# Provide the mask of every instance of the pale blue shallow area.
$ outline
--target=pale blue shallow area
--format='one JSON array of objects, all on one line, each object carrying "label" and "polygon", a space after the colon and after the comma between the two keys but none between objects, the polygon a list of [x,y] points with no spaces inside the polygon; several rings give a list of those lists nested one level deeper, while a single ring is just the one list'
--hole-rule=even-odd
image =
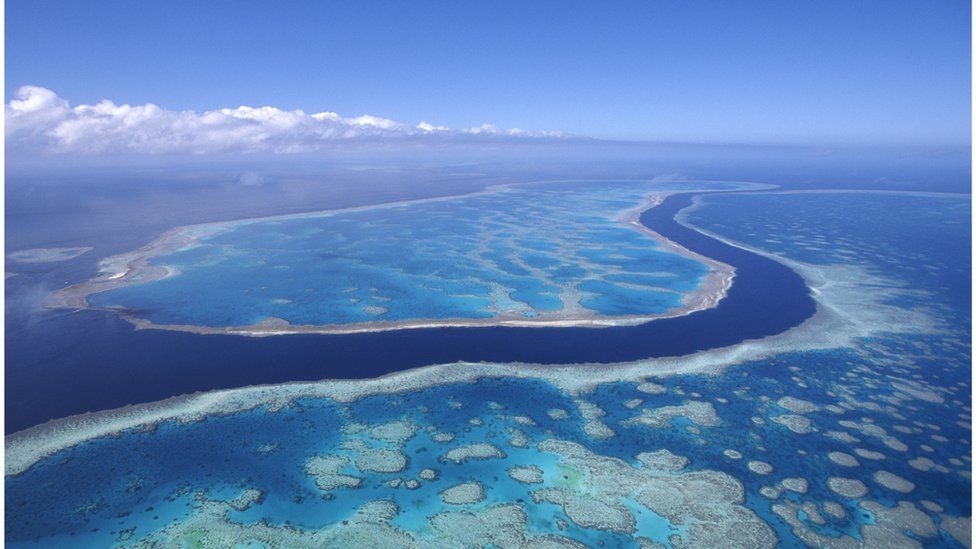
[{"label": "pale blue shallow area", "polygon": [[[257,409],[183,425],[167,422],[154,429],[90,441],[46,459],[22,475],[6,478],[7,545],[47,547],[126,545],[198,513],[205,499],[232,500],[246,488],[261,489],[264,498],[243,511],[229,511],[225,520],[242,525],[267,524],[305,530],[337,527],[367,501],[391,500],[401,508],[392,524],[418,538],[437,537],[427,521],[438,512],[465,510],[477,515],[498,504],[516,504],[526,512],[528,534],[555,533],[591,546],[630,546],[638,535],[665,545],[688,539],[693,520],[669,520],[626,498],[618,502],[634,514],[638,530],[629,534],[576,525],[560,506],[533,501],[532,492],[545,487],[566,487],[579,493],[597,493],[600,487],[564,467],[558,455],[538,448],[539,441],[556,439],[577,442],[598,455],[618,458],[638,469],[636,454],[664,448],[691,460],[684,471],[717,470],[737,478],[745,490],[743,504],[769,525],[783,546],[802,546],[799,537],[773,510],[773,504],[812,503],[824,517],[821,525],[801,511],[802,527],[829,538],[847,535],[860,540],[860,527],[878,522],[861,504],[865,499],[890,507],[908,501],[934,525],[933,532],[913,536],[927,546],[961,546],[942,526],[952,517],[971,517],[971,373],[969,199],[894,195],[814,195],[715,196],[688,218],[714,232],[828,270],[843,265],[861,278],[842,281],[878,295],[876,333],[835,349],[790,352],[733,366],[720,375],[683,375],[653,380],[664,388],[648,392],[629,382],[603,384],[582,398],[607,413],[599,419],[616,434],[606,439],[588,436],[573,397],[542,381],[488,378],[471,384],[446,384],[395,395],[376,395],[347,404],[308,398],[282,410]],[[355,456],[354,444],[402,450],[409,460],[404,471],[393,473],[364,473],[351,464],[342,472],[364,478],[362,487],[321,491],[302,467],[313,454]],[[678,416],[659,428],[628,422],[644,412],[691,402],[709,402],[720,421],[717,425],[699,425]],[[810,433],[798,434],[773,420],[790,412],[777,402],[788,396],[814,403],[818,409],[801,414],[813,422]],[[457,506],[442,503],[439,492],[469,479],[484,483],[485,501]],[[420,429],[401,445],[376,439],[361,429],[396,420],[410,421]],[[506,456],[455,464],[442,457],[458,445],[488,441]],[[861,480],[869,489],[864,498],[844,498],[827,488],[831,476]],[[759,492],[790,476],[809,480],[807,493],[783,492],[774,502]],[[855,455],[855,447],[884,455],[882,460],[859,459],[858,467],[845,467],[827,458],[832,450]],[[511,466],[534,464],[544,471],[542,484],[523,485],[506,473]],[[872,480],[883,469],[914,483],[910,493],[897,492]],[[417,479],[422,468],[435,468],[440,476],[413,489],[386,485],[392,478]],[[932,326],[914,333],[897,328],[898,318],[921,313]],[[773,473],[759,476],[747,468],[750,459],[772,464]],[[923,456],[945,470],[919,471],[908,462]],[[839,519],[823,512],[827,501],[841,505],[846,515]],[[511,429],[520,429],[528,440],[525,448],[511,444]],[[454,433],[451,442],[437,442],[433,433]],[[858,441],[844,442],[827,434],[844,432]],[[191,545],[193,540],[162,537],[158,540]],[[897,439],[906,449],[895,448],[880,432]],[[944,511],[924,509],[922,500],[940,505]],[[745,458],[735,460],[722,453],[731,448]],[[927,392],[927,399],[912,395],[905,387]],[[863,433],[849,425],[873,425]]]},{"label": "pale blue shallow area", "polygon": [[442,200],[230,225],[227,229],[200,239],[195,246],[152,259],[152,264],[172,267],[178,274],[158,281],[90,295],[93,306],[122,306],[158,324],[186,324],[202,326],[246,326],[274,316],[302,326],[433,319],[564,318],[661,314],[681,307],[685,296],[699,288],[708,266],[660,247],[653,239],[618,220],[622,212],[639,206],[650,192],[691,188],[735,188],[732,184],[654,184],[635,182],[588,182],[521,185],[487,193]]}]

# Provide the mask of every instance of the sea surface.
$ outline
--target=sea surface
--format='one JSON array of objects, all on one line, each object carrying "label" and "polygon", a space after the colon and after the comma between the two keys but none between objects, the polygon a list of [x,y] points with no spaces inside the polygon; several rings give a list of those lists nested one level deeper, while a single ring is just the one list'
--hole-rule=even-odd
[{"label": "sea surface", "polygon": [[[816,307],[802,278],[793,270],[773,260],[704,235],[675,221],[674,214],[691,204],[693,194],[676,194],[640,215],[641,224],[693,251],[736,268],[736,280],[717,307],[639,325],[599,329],[588,328],[466,327],[333,335],[292,335],[269,338],[244,338],[232,335],[197,335],[155,330],[136,330],[114,312],[85,310],[30,313],[19,329],[7,331],[7,362],[15,366],[7,369],[7,429],[13,432],[58,417],[113,408],[199,391],[263,384],[335,378],[368,378],[426,365],[460,361],[523,362],[547,364],[607,363],[678,356],[777,334],[803,322],[813,314]],[[9,292],[30,293],[34,277],[14,276],[7,281]],[[677,189],[681,186],[671,183],[650,187]],[[692,189],[702,183],[684,184]]]},{"label": "sea surface", "polygon": [[[6,537],[11,546],[120,545],[294,546],[330,544],[457,547],[490,541],[497,546],[661,545],[668,546],[728,546],[888,544],[957,547],[968,534],[971,511],[970,197],[877,193],[766,193],[699,196],[696,206],[678,217],[725,242],[673,222],[673,215],[694,203],[691,195],[677,195],[641,218],[646,225],[700,253],[734,265],[742,279],[711,315],[752,312],[741,317],[687,316],[628,328],[564,331],[562,335],[593,334],[582,348],[556,344],[539,352],[553,363],[603,338],[641,346],[636,330],[661,324],[675,331],[660,355],[624,350],[605,353],[602,363],[546,379],[490,377],[464,383],[448,383],[356,399],[296,398],[185,423],[168,421],[77,444],[6,480]],[[570,388],[617,362],[722,347],[741,348],[744,360],[664,371],[659,359],[640,362],[638,380],[594,383],[581,393]],[[548,330],[507,330],[469,351],[493,358],[506,352],[535,357],[527,342],[544,343]],[[749,305],[769,308],[769,316],[757,319]],[[503,339],[515,350],[491,351]],[[722,332],[733,332],[738,338],[722,343]],[[766,289],[780,298],[765,303]]]}]

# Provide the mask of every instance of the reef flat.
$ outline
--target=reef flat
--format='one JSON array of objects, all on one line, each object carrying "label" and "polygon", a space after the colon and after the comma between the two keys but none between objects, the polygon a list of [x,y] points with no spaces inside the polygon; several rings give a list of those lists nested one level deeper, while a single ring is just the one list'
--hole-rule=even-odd
[{"label": "reef flat", "polygon": [[818,312],[803,324],[779,335],[687,356],[609,365],[446,364],[369,380],[341,380],[218,391],[54,422],[7,438],[7,542],[14,546],[61,546],[65,543],[130,546],[230,545],[303,546],[366,544],[426,547],[493,544],[500,547],[625,545],[674,546],[970,546],[971,462],[969,239],[957,229],[971,221],[968,196],[774,194],[708,196],[682,220],[732,243],[781,260],[802,274],[814,291]]},{"label": "reef flat", "polygon": [[678,316],[713,307],[726,295],[735,271],[730,266],[690,251],[641,225],[640,214],[674,192],[762,188],[755,184],[708,183],[646,183],[630,181],[528,184],[496,187],[473,195],[174,228],[142,249],[102,260],[97,278],[54,292],[48,306],[73,308],[92,307],[118,311],[138,328],[156,328],[197,333],[261,336],[303,333],[351,333],[416,328],[471,326],[598,327],[640,324],[654,319]]},{"label": "reef flat", "polygon": [[80,256],[94,249],[90,247],[62,247],[60,248],[38,248],[14,251],[7,254],[7,258],[14,262],[23,263],[45,263],[67,261]]}]

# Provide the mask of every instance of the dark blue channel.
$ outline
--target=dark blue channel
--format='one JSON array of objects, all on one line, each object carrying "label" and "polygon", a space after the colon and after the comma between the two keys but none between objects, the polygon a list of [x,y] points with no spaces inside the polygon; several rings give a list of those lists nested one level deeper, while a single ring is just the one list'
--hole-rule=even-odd
[{"label": "dark blue channel", "polygon": [[93,311],[55,314],[34,329],[6,334],[6,429],[8,434],[59,417],[163,399],[180,394],[252,385],[337,378],[368,378],[425,365],[463,361],[520,362],[555,364],[593,362],[604,363],[683,355],[780,333],[805,321],[817,308],[803,279],[790,268],[762,256],[726,244],[675,222],[675,214],[691,204],[694,193],[673,195],[641,216],[642,224],[693,251],[734,266],[737,274],[728,295],[717,307],[679,317],[657,320],[640,326],[603,328],[440,328],[343,335],[299,335],[258,338],[218,335],[201,335],[155,330],[138,331],[112,313]]}]

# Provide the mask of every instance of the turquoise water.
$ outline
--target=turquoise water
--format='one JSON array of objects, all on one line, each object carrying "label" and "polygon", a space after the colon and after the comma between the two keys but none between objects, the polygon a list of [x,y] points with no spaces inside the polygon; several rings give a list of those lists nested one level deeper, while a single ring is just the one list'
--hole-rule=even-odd
[{"label": "turquoise water", "polygon": [[[558,318],[660,314],[681,307],[685,295],[696,290],[709,269],[704,264],[663,249],[646,235],[617,221],[620,214],[641,204],[651,191],[688,188],[688,184],[645,184],[633,182],[535,184],[512,187],[500,191],[452,199],[233,225],[226,230],[201,239],[196,246],[152,259],[153,264],[172,267],[179,275],[154,282],[112,290],[89,297],[94,306],[122,306],[158,324],[187,324],[212,327],[249,325],[273,317],[303,326],[433,319]],[[731,188],[732,184],[696,184],[698,188]]]},{"label": "turquoise water", "polygon": [[[958,547],[953,520],[971,516],[971,357],[969,199],[895,195],[823,194],[710,197],[688,218],[716,233],[808,264],[870,299],[856,301],[867,334],[833,349],[787,352],[735,365],[718,375],[682,375],[654,379],[655,387],[628,382],[606,383],[577,398],[543,381],[501,378],[438,386],[394,395],[375,395],[347,404],[308,398],[275,412],[262,408],[183,425],[167,422],[150,431],[129,431],[120,436],[89,441],[44,460],[26,472],[6,479],[7,543],[13,546],[130,546],[138,541],[191,546],[204,540],[218,546],[288,540],[281,545],[461,545],[465,539],[451,525],[475,535],[554,536],[590,545],[625,546],[643,538],[667,545],[715,545],[715,539],[761,545],[773,534],[783,546],[800,546],[802,536],[827,546],[842,535],[866,542],[876,539],[869,526],[885,529],[900,546],[916,540],[928,546]],[[343,456],[350,461],[337,472],[360,479],[358,487],[320,488],[306,466],[314,456]],[[442,490],[472,480],[483,484],[484,500],[454,505],[441,500]],[[401,471],[371,472],[364,457],[377,448],[404,457]],[[494,444],[499,455],[457,463],[449,458],[451,449],[478,443]],[[663,449],[688,458],[688,463],[658,468],[637,456]],[[864,482],[865,495],[841,496],[827,485],[832,476]],[[542,471],[540,483],[519,483],[509,474],[511,467],[532,465]],[[874,477],[883,470],[912,483],[906,493],[880,483]],[[783,490],[780,483],[788,477],[807,481],[805,493]],[[843,452],[858,461],[853,468],[830,459],[830,452]],[[250,488],[262,494],[235,508],[229,504]],[[394,502],[399,510],[390,516],[375,511],[376,502]],[[749,469],[749,461],[768,462],[773,471],[764,475]],[[572,494],[570,504],[555,504],[542,495]],[[513,509],[520,509],[525,522],[497,518]],[[792,431],[784,422],[799,416],[810,424]],[[433,481],[421,477],[424,469],[437,470]],[[896,506],[911,511],[891,519]],[[389,429],[395,420],[414,427]],[[610,431],[592,428],[594,418]],[[740,499],[727,483],[741,487]]]}]

